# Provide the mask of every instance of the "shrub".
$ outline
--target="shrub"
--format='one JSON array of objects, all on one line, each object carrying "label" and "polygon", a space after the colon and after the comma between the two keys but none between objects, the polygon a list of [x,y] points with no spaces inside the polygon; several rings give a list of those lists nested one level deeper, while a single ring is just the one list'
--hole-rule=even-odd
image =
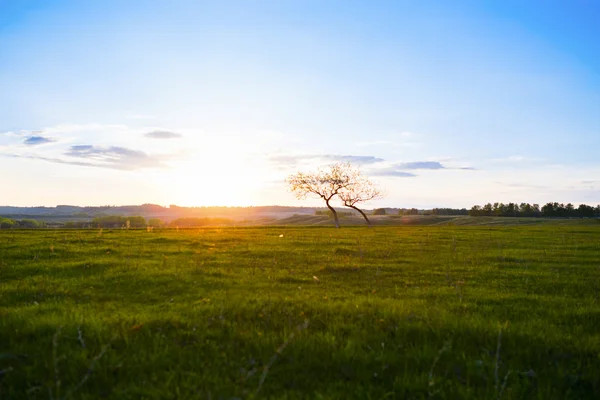
[{"label": "shrub", "polygon": [[163,226],[164,226],[164,222],[161,220],[157,218],[152,218],[148,220],[148,225],[154,228],[159,228]]},{"label": "shrub", "polygon": [[41,223],[37,221],[32,219],[22,219],[24,220],[17,221],[17,223],[18,227],[25,228],[38,228],[42,226],[44,224],[39,224]]},{"label": "shrub", "polygon": [[0,217],[0,229],[7,229],[11,228],[15,226],[15,221],[11,219],[5,218]]},{"label": "shrub", "polygon": [[92,224],[98,227],[105,228],[119,228],[124,226],[128,226],[132,228],[144,228],[146,225],[146,221],[144,217],[140,216],[104,216],[102,217],[97,217],[92,220]]}]

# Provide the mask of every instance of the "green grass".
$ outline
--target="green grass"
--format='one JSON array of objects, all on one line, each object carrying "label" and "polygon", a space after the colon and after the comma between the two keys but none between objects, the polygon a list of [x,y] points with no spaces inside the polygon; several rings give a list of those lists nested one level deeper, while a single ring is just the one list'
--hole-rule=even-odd
[{"label": "green grass", "polygon": [[[519,217],[497,217],[483,216],[479,217],[465,216],[404,215],[372,215],[368,218],[374,226],[418,226],[444,225],[467,226],[513,226],[532,225],[539,226],[546,225],[561,226],[565,225],[572,226],[600,226],[600,220],[595,218],[587,219],[576,218],[572,219],[567,218]],[[287,218],[266,220],[262,221],[253,220],[238,222],[238,226],[275,225],[326,226],[332,226],[333,220],[325,215],[316,215],[298,214]],[[364,220],[359,214],[348,216],[344,215],[340,216],[340,226],[357,226],[366,225]]]},{"label": "green grass", "polygon": [[379,399],[466,398],[477,399],[591,399],[600,392],[600,226],[543,225],[482,227],[420,226],[360,228],[282,227],[206,229],[179,231],[74,230],[0,231],[0,399],[27,399],[197,399],[268,398]]}]

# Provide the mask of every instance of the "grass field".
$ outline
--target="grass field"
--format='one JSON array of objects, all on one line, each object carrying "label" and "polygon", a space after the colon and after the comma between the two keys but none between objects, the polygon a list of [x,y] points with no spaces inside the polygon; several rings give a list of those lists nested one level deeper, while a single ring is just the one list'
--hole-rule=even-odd
[{"label": "grass field", "polygon": [[116,230],[74,230],[0,231],[0,399],[248,399],[259,398],[386,399],[459,398],[484,399],[596,399],[600,390],[600,224],[591,225],[487,226],[416,226],[363,228],[281,227],[138,231]]}]

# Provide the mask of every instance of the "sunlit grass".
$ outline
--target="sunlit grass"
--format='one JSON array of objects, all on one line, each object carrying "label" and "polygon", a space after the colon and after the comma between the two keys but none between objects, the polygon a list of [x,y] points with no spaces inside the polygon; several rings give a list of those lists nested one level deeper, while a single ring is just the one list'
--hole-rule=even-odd
[{"label": "sunlit grass", "polygon": [[420,227],[358,228],[236,228],[189,230],[0,231],[0,372],[0,398],[132,398],[475,398],[590,398],[600,390],[600,230],[595,226],[447,227]]}]

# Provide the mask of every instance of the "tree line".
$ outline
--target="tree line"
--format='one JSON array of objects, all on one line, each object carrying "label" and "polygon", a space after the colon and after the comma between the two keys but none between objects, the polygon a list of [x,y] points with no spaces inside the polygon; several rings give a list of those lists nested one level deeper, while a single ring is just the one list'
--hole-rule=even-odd
[{"label": "tree line", "polygon": [[541,207],[539,204],[519,203],[506,203],[496,202],[494,203],[488,203],[482,206],[476,205],[469,210],[468,215],[473,216],[489,216],[512,217],[551,217],[574,218],[600,218],[600,205],[595,207],[581,203],[577,208],[571,203],[566,203],[550,202]]},{"label": "tree line", "polygon": [[0,229],[23,228],[42,228],[46,226],[44,222],[31,219],[14,220],[14,219],[0,217]]}]

